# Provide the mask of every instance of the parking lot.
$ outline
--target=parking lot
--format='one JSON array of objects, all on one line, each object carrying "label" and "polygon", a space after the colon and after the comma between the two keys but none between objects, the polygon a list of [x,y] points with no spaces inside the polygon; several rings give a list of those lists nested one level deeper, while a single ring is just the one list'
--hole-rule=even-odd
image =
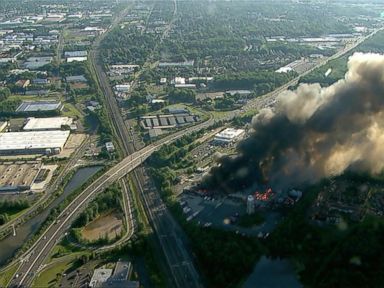
[{"label": "parking lot", "polygon": [[243,234],[253,236],[265,235],[271,232],[276,226],[282,218],[282,214],[278,211],[270,210],[263,210],[257,211],[263,215],[265,222],[260,225],[247,228],[236,225],[236,221],[238,218],[246,213],[246,206],[245,199],[246,195],[244,193],[244,200],[239,198],[235,199],[227,197],[218,198],[210,196],[200,196],[192,193],[184,192],[179,197],[179,201],[183,209],[184,214],[188,222],[189,221],[194,220],[199,224],[206,227],[212,226],[218,228]]}]

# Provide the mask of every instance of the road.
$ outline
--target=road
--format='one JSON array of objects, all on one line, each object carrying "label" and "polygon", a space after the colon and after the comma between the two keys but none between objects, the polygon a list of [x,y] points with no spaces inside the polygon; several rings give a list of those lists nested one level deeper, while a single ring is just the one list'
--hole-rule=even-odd
[{"label": "road", "polygon": [[[51,224],[28,251],[19,258],[21,264],[16,273],[21,276],[13,279],[11,283],[11,287],[30,287],[34,276],[34,271],[38,270],[52,249],[60,240],[78,216],[97,195],[118,180],[142,164],[153,152],[170,143],[188,134],[208,127],[214,123],[212,118],[207,121],[177,132],[149,145],[144,148],[129,155],[98,178],[84,190],[60,213],[55,222]],[[190,288],[195,286],[186,286]]]},{"label": "road", "polygon": [[[343,49],[332,55],[332,56],[328,57],[310,69],[302,73],[287,83],[279,87],[273,91],[262,96],[256,98],[249,101],[242,110],[246,111],[274,106],[276,101],[277,96],[282,92],[286,90],[290,87],[298,84],[300,79],[313,71],[318,68],[328,63],[328,62],[338,58],[346,54],[355,48],[366,40],[371,37],[378,32],[384,29],[384,28],[379,28],[374,31],[366,36],[360,38],[352,44],[347,46]],[[232,111],[232,117],[242,114],[241,108],[240,110],[236,110]]]},{"label": "road", "polygon": [[17,217],[9,221],[5,224],[0,227],[0,234],[3,238],[6,235],[10,234],[12,230],[12,226],[16,226],[16,231],[18,225],[24,222],[28,219],[34,216],[38,212],[41,207],[45,207],[52,196],[53,192],[57,190],[64,179],[65,175],[69,173],[70,170],[74,168],[76,163],[82,156],[87,146],[88,135],[87,137],[82,143],[76,152],[72,155],[70,159],[56,177],[54,181],[39,199],[27,210],[23,213]]},{"label": "road", "polygon": [[[22,262],[17,272],[21,276],[12,280],[11,286],[16,287],[28,287],[32,282],[34,274],[38,269],[54,246],[61,238],[82,210],[86,208],[87,204],[95,198],[97,194],[116,181],[135,169],[156,150],[189,133],[208,127],[214,123],[212,118],[205,122],[168,136],[138,151],[134,152],[128,156],[101,176],[76,197],[62,212],[58,217],[56,223],[51,224],[25,255],[21,258]],[[146,208],[157,234],[175,280],[176,287],[201,287],[200,280],[182,240],[178,236],[177,226],[172,218],[157,192],[153,193],[148,193],[142,192]],[[249,103],[245,110],[254,108],[252,105],[260,106],[259,99],[269,101],[273,105],[276,101],[275,97],[290,86],[296,84],[301,77],[307,74],[331,60],[341,56],[353,49],[367,38],[377,32],[377,31],[365,37],[321,63],[284,85],[274,91],[262,97],[257,98],[258,100]],[[132,149],[132,146],[127,144],[124,133],[118,132],[122,138],[123,145],[128,153]],[[124,122],[115,119],[115,128],[128,130]],[[109,83],[105,83],[105,89],[110,89]],[[145,177],[144,173],[140,173],[137,177]],[[145,183],[145,179],[140,179],[138,183]],[[107,78],[100,77],[101,85],[103,86],[103,79]],[[117,114],[121,117],[120,110]],[[113,111],[117,111],[111,106]]]},{"label": "road", "polygon": [[[148,185],[148,179],[144,169],[135,169],[132,173],[134,184],[139,190],[143,206],[163,252],[165,257],[167,267],[166,272],[170,271],[169,279],[174,287],[202,287],[200,278],[194,265],[190,250],[186,244],[186,237],[176,221],[175,221],[163,202],[160,195],[153,185]],[[130,133],[130,129],[126,126],[122,117],[112,90],[107,77],[101,66],[98,53],[99,49],[100,41],[95,44],[91,57],[96,74],[107,103],[107,108],[113,124],[116,135],[126,155],[133,153],[136,149],[135,144]],[[167,36],[173,25],[176,20],[177,10],[177,1],[174,0],[172,18],[153,50],[154,52]],[[152,64],[154,54],[151,53],[143,67],[136,75],[134,83],[132,83],[132,90],[136,85],[140,74]]]}]

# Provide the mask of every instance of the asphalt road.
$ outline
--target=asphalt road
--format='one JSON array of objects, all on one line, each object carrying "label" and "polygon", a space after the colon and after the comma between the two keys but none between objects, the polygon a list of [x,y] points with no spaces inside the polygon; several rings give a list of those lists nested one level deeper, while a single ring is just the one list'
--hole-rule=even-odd
[{"label": "asphalt road", "polygon": [[56,243],[58,243],[63,236],[77,217],[97,195],[113,183],[127,174],[140,165],[155,151],[162,147],[180,138],[185,135],[204,128],[208,127],[213,124],[213,118],[207,121],[175,133],[156,142],[147,146],[139,151],[135,152],[127,157],[103,174],[77,196],[60,214],[54,223],[50,225],[29,250],[23,256],[19,258],[21,264],[16,273],[20,276],[11,281],[11,287],[30,287],[35,273],[43,263]]},{"label": "asphalt road", "polygon": [[[94,199],[96,195],[102,191],[111,184],[130,172],[138,166],[154,152],[162,146],[167,144],[187,134],[207,127],[214,123],[212,118],[205,122],[168,136],[128,156],[101,176],[89,186],[75,199],[68,205],[58,217],[56,221],[46,230],[27,253],[21,259],[21,264],[17,272],[18,278],[14,278],[11,282],[11,287],[29,287],[32,282],[35,271],[37,271],[56,243],[64,236],[66,231],[79,214],[79,213],[85,209],[88,203]],[[182,241],[177,235],[177,225],[169,225],[173,220],[162,201],[158,193],[152,193],[144,196],[147,211],[150,215],[165,253],[168,262],[174,276],[177,287],[200,287],[201,285],[196,271],[186,249]],[[337,53],[333,56],[284,85],[273,92],[258,98],[258,101],[249,103],[248,109],[254,109],[253,105],[260,107],[260,100],[265,101],[272,106],[276,101],[276,96],[290,86],[296,84],[300,77],[323,65],[328,61],[341,56],[357,46],[367,38],[377,32],[377,31],[368,36],[363,38],[344,50]],[[152,199],[151,203],[148,203],[148,199]]]}]

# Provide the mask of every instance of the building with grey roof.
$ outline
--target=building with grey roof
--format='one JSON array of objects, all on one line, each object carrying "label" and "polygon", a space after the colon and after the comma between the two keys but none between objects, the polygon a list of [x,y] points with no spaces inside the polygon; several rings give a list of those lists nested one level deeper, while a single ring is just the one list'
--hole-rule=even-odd
[{"label": "building with grey roof", "polygon": [[82,83],[86,83],[87,81],[86,77],[83,75],[76,75],[74,76],[69,76],[65,78],[66,82],[74,83],[78,82]]},{"label": "building with grey roof", "polygon": [[55,110],[60,111],[63,107],[62,103],[59,101],[23,101],[16,110],[16,112],[30,112],[49,111],[53,111]]}]

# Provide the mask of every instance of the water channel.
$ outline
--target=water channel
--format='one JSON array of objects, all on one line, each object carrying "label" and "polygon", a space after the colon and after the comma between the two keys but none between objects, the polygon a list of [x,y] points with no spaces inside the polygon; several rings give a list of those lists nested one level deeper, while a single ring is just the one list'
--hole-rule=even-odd
[{"label": "water channel", "polygon": [[17,227],[16,232],[16,236],[11,235],[4,239],[0,240],[0,265],[4,264],[5,262],[15,254],[17,250],[21,248],[24,243],[28,241],[33,234],[38,230],[41,225],[47,218],[52,210],[58,206],[67,196],[73,192],[82,185],[102,168],[102,166],[93,166],[91,167],[85,167],[78,169],[71,179],[67,184],[64,189],[63,193],[57,198],[43,211],[39,214]]}]

